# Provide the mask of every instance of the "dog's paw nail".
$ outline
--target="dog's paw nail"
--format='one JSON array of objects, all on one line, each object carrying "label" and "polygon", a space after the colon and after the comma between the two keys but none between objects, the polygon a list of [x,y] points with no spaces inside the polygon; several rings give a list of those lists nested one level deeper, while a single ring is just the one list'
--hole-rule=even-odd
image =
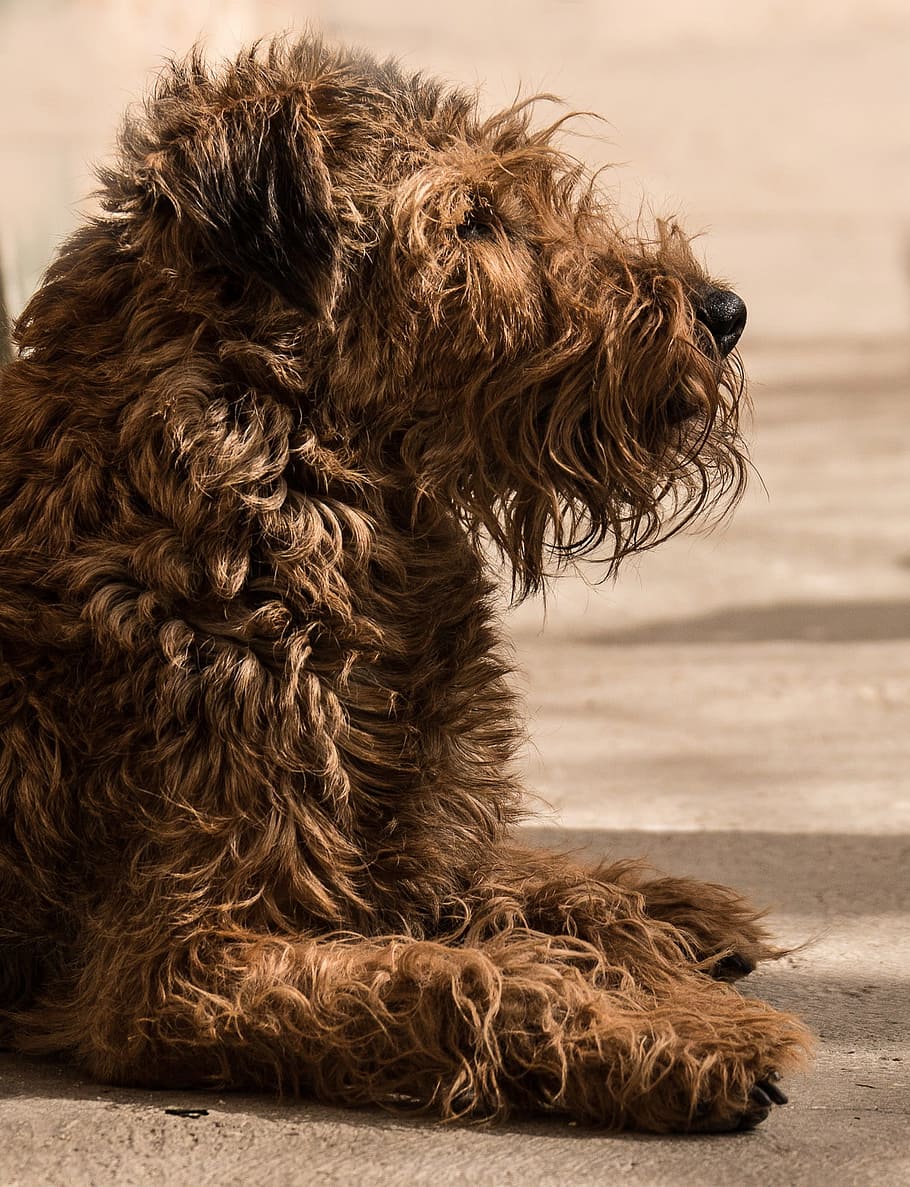
[{"label": "dog's paw nail", "polygon": [[778,1105],[783,1105],[788,1103],[789,1097],[776,1085],[780,1078],[779,1074],[775,1072],[770,1074],[753,1088],[753,1096],[756,1092],[760,1092],[763,1097],[771,1103]]},{"label": "dog's paw nail", "polygon": [[771,1072],[761,1080],[756,1082],[750,1090],[749,1101],[737,1127],[741,1132],[753,1129],[767,1119],[775,1106],[786,1104],[788,1100],[787,1095],[776,1085],[780,1074]]},{"label": "dog's paw nail", "polygon": [[732,953],[718,961],[711,970],[711,974],[714,979],[724,981],[734,981],[749,975],[755,969],[755,964],[741,953]]},{"label": "dog's paw nail", "polygon": [[750,1102],[750,1106],[742,1116],[739,1123],[736,1127],[740,1131],[748,1131],[755,1128],[767,1119],[771,1111],[770,1106],[766,1107],[762,1107],[755,1103]]},{"label": "dog's paw nail", "polygon": [[752,1088],[749,1098],[763,1108],[770,1109],[773,1102],[771,1097],[759,1084]]}]

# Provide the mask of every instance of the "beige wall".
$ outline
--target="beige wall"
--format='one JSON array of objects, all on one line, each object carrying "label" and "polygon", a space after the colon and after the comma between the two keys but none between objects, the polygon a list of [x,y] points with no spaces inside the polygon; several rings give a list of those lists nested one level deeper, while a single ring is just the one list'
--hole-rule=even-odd
[{"label": "beige wall", "polygon": [[14,308],[24,299],[57,241],[77,220],[80,200],[93,187],[89,163],[109,152],[120,113],[167,54],[182,52],[201,35],[217,56],[260,34],[308,23],[460,81],[483,83],[492,106],[508,99],[520,88],[556,90],[574,107],[602,112],[610,124],[587,123],[574,146],[595,164],[607,160],[622,164],[605,178],[626,209],[637,209],[643,194],[657,211],[680,211],[690,229],[706,231],[701,249],[714,271],[735,281],[750,303],[752,344],[814,342],[837,353],[848,339],[901,355],[910,323],[907,246],[910,229],[910,7],[905,0],[692,0],[527,0],[523,3],[465,0],[449,5],[417,0],[300,0],[183,0],[0,0],[0,239]]}]

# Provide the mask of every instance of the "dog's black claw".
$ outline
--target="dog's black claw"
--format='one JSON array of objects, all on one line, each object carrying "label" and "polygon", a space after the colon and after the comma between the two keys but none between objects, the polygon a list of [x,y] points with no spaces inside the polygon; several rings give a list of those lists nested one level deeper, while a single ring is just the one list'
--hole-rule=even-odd
[{"label": "dog's black claw", "polygon": [[771,1073],[767,1078],[759,1082],[753,1090],[753,1094],[757,1091],[761,1092],[763,1096],[775,1105],[787,1105],[789,1098],[776,1084],[780,1077],[777,1073]]},{"label": "dog's black claw", "polygon": [[741,1132],[751,1130],[755,1128],[767,1119],[771,1111],[771,1106],[762,1106],[756,1101],[750,1097],[749,1107],[745,1111],[740,1119],[739,1124],[735,1127]]},{"label": "dog's black claw", "polygon": [[716,980],[728,982],[739,980],[754,971],[755,965],[751,960],[739,953],[732,953],[718,961],[711,970],[712,977]]},{"label": "dog's black claw", "polygon": [[750,1092],[750,1100],[756,1103],[763,1109],[770,1110],[773,1102],[771,1096],[759,1085],[755,1085]]},{"label": "dog's black claw", "polygon": [[751,1130],[767,1119],[775,1106],[786,1104],[788,1100],[787,1096],[777,1085],[780,1076],[773,1071],[751,1088],[748,1104],[737,1127],[741,1131]]}]

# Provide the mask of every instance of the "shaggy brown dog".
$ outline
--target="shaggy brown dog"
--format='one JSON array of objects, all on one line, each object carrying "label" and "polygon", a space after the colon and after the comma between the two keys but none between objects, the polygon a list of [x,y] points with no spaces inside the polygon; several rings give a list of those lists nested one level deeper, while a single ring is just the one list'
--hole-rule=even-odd
[{"label": "shaggy brown dog", "polygon": [[743,483],[735,422],[741,384],[727,357],[743,327],[743,303],[707,282],[675,228],[650,242],[621,234],[589,184],[520,105],[484,121],[467,95],[308,39],[252,52],[214,76],[196,59],[170,69],[142,116],[126,124],[118,166],[103,175],[105,212],[69,240],[16,327],[19,357],[3,371],[0,429],[0,722],[0,936],[8,1039],[18,1050],[69,1053],[97,1077],[130,1084],[251,1086],[314,1094],[326,1101],[426,1107],[448,1117],[497,1118],[514,1109],[558,1112],[600,1124],[657,1130],[722,1129],[756,1122],[780,1099],[776,1074],[798,1062],[806,1037],[797,1021],[722,984],[773,954],[753,910],[724,888],[646,876],[631,863],[593,870],[510,842],[521,794],[510,768],[520,737],[484,554],[490,539],[511,565],[517,597],[539,587],[549,567],[598,549],[608,568]]}]

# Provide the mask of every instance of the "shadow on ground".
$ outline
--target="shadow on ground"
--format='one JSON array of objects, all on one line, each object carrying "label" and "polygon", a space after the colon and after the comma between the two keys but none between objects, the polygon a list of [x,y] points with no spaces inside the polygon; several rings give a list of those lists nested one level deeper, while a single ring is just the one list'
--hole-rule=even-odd
[{"label": "shadow on ground", "polygon": [[821,915],[855,916],[901,914],[910,910],[910,881],[905,874],[910,865],[910,835],[896,835],[819,833],[796,835],[762,831],[721,831],[717,830],[661,832],[643,830],[569,829],[533,826],[519,830],[523,842],[574,853],[586,861],[642,858],[661,872],[730,884],[759,904],[788,915],[814,916]]},{"label": "shadow on ground", "polygon": [[672,644],[803,642],[831,643],[876,642],[910,639],[910,601],[858,601],[779,603],[774,605],[725,608],[689,618],[651,623],[633,628],[579,636],[580,640],[588,643],[624,646]]}]

